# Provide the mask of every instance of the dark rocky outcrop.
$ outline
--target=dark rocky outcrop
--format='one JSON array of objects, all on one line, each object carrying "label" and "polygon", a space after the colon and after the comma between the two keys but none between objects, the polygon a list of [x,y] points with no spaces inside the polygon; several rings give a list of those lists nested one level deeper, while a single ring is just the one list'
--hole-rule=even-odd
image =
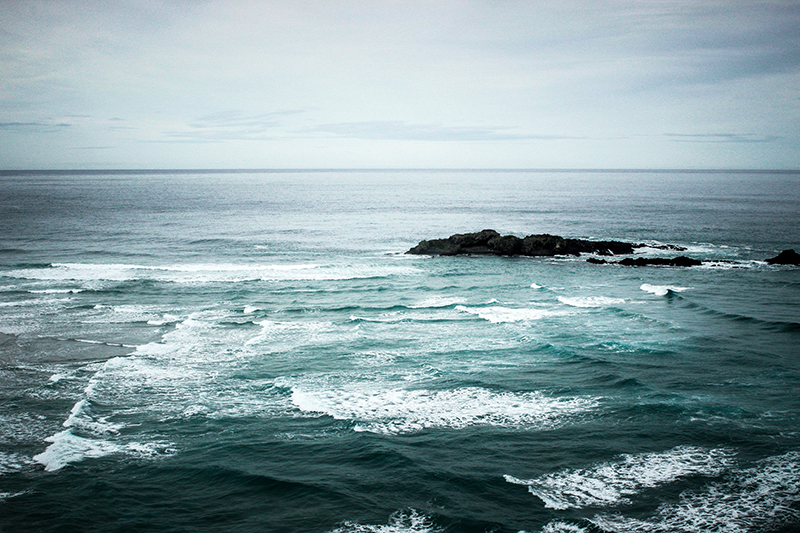
[{"label": "dark rocky outcrop", "polygon": [[613,241],[590,241],[578,239],[570,239],[547,234],[532,235],[522,238],[511,235],[502,236],[494,230],[487,229],[476,233],[456,234],[444,239],[424,240],[407,252],[411,254],[428,255],[442,255],[483,254],[509,256],[535,256],[576,255],[587,253],[602,255],[632,254],[634,249],[643,245]]},{"label": "dark rocky outcrop", "polygon": [[793,249],[782,250],[778,256],[764,260],[769,264],[784,265],[793,265],[800,266],[800,255]]},{"label": "dark rocky outcrop", "polygon": [[655,265],[664,266],[688,267],[701,265],[702,261],[684,256],[679,256],[674,258],[647,258],[641,257],[635,258],[625,258],[617,263],[624,266],[651,266]]},{"label": "dark rocky outcrop", "polygon": [[665,266],[688,267],[702,265],[702,261],[684,256],[680,256],[673,258],[646,258],[642,257],[634,258],[625,258],[619,261],[608,261],[604,259],[592,258],[587,259],[587,262],[593,264],[618,264],[624,266],[632,266],[636,267],[645,266]]},{"label": "dark rocky outcrop", "polygon": [[[547,257],[559,255],[570,255],[591,254],[604,256],[633,254],[635,249],[646,247],[674,251],[686,251],[683,247],[667,244],[639,244],[614,241],[593,241],[567,238],[546,234],[529,235],[523,238],[510,235],[503,236],[493,229],[486,229],[475,233],[456,234],[444,239],[423,240],[405,253],[409,254],[446,256],[471,254],[486,255]],[[611,261],[595,257],[588,258],[586,262],[594,264],[617,264],[623,266],[662,266],[689,267],[703,265],[702,261],[684,256],[671,258],[625,258],[618,261]],[[800,266],[800,255],[792,249],[783,250],[778,256],[764,260],[769,264]]]}]

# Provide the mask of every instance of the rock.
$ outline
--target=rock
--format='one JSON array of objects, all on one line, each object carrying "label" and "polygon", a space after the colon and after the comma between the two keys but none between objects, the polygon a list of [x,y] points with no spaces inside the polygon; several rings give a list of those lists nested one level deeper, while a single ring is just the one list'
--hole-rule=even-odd
[{"label": "rock", "polygon": [[788,265],[795,265],[800,266],[800,255],[792,249],[786,249],[779,253],[778,256],[764,260],[769,264]]},{"label": "rock", "polygon": [[666,266],[689,267],[702,265],[702,261],[683,256],[679,256],[674,258],[646,258],[640,257],[635,259],[631,258],[626,258],[616,263],[624,266],[654,266],[652,265]]},{"label": "rock", "polygon": [[646,246],[649,248],[664,250],[675,251],[685,251],[688,250],[684,247],[675,245],[667,244],[647,244]]},{"label": "rock", "polygon": [[406,252],[410,254],[433,255],[441,255],[445,256],[472,253],[481,254],[491,253],[488,244],[490,240],[499,238],[501,236],[496,231],[487,229],[477,233],[465,234],[455,234],[446,239],[424,240],[420,242],[417,246]]},{"label": "rock", "polygon": [[486,229],[476,233],[456,234],[446,239],[424,240],[407,252],[408,254],[435,255],[488,254],[492,255],[513,256],[517,255],[531,256],[579,255],[583,253],[591,253],[601,255],[633,254],[633,249],[642,245],[613,241],[591,241],[565,238],[548,234],[530,235],[522,239],[512,235],[502,236],[492,229]]}]

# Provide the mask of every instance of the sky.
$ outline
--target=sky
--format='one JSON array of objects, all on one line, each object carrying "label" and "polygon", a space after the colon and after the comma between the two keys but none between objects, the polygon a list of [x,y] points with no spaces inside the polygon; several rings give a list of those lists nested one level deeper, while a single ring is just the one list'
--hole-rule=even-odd
[{"label": "sky", "polygon": [[800,169],[800,0],[315,0],[102,0],[0,0],[0,169],[339,168],[705,168]]}]

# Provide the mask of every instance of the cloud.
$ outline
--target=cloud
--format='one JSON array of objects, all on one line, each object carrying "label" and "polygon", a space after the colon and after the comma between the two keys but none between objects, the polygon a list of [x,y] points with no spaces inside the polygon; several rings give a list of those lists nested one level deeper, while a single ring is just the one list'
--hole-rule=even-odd
[{"label": "cloud", "polygon": [[0,130],[24,132],[50,132],[59,130],[65,128],[69,128],[73,124],[65,123],[39,122],[12,122],[0,122]]},{"label": "cloud", "polygon": [[675,142],[723,143],[768,143],[783,139],[780,136],[730,133],[708,134],[689,134],[667,133],[663,135],[669,140]]},{"label": "cloud", "polygon": [[[215,167],[249,158],[256,166],[301,166],[314,156],[320,165],[413,165],[468,165],[481,166],[608,166],[749,165],[796,167],[800,104],[800,0],[603,0],[513,1],[477,0],[382,0],[370,2],[291,0],[209,2],[185,0],[85,0],[6,0],[0,12],[0,153],[7,165],[63,165],[66,160],[88,165],[194,165],[200,158]],[[85,147],[83,160],[73,146]],[[109,144],[118,149],[91,151]]]},{"label": "cloud", "polygon": [[114,146],[82,146],[80,147],[75,147],[71,149],[73,150],[103,150],[117,148]]},{"label": "cloud", "polygon": [[249,114],[236,110],[228,110],[202,116],[189,123],[186,129],[167,131],[163,134],[171,141],[198,142],[206,142],[236,140],[255,140],[271,138],[280,134],[284,118],[305,112],[301,110],[287,110],[257,114]]},{"label": "cloud", "polygon": [[544,140],[575,139],[579,137],[551,135],[536,135],[513,133],[510,128],[464,127],[456,127],[431,124],[410,124],[400,121],[369,121],[365,122],[348,122],[319,125],[308,132],[330,134],[338,137],[359,139],[378,140],[440,141],[499,141],[540,139]]}]

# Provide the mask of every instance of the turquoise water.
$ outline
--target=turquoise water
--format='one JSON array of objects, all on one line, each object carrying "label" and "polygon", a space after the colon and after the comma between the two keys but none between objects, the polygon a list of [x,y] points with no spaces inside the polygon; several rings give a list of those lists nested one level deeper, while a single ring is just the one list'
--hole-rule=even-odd
[{"label": "turquoise water", "polygon": [[[800,525],[800,269],[763,263],[785,247],[800,250],[800,174],[440,171],[215,173],[186,171],[171,173],[7,173],[0,178],[0,528],[10,531],[159,531],[458,532],[799,531]],[[514,234],[551,233],[569,237],[683,245],[687,255],[708,261],[700,268],[626,267],[587,264],[584,258],[420,257],[402,253],[420,240],[486,228]],[[671,253],[645,247],[640,254],[659,256]]]}]

